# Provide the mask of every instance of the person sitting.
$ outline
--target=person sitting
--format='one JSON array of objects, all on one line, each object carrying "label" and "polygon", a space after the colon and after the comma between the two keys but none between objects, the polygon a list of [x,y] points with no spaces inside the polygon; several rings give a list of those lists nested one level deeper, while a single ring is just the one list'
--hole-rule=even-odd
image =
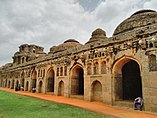
[{"label": "person sitting", "polygon": [[142,111],[143,101],[142,103],[142,98],[141,97],[137,97],[136,99],[135,97],[134,104],[134,110],[137,110],[137,105],[140,105],[140,111]]},{"label": "person sitting", "polygon": [[22,86],[21,85],[21,90],[24,91],[24,87]]},{"label": "person sitting", "polygon": [[32,90],[33,94],[34,93],[36,92],[36,88],[33,87]]}]

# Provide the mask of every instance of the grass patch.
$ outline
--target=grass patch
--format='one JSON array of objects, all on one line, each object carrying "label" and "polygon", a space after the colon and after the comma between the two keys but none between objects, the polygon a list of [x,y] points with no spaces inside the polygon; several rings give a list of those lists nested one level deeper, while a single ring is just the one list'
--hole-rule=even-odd
[{"label": "grass patch", "polygon": [[23,96],[16,94],[11,93],[2,91],[0,91],[0,118],[111,118],[111,116],[98,114],[81,109],[70,106],[55,103],[42,100],[25,96]]}]

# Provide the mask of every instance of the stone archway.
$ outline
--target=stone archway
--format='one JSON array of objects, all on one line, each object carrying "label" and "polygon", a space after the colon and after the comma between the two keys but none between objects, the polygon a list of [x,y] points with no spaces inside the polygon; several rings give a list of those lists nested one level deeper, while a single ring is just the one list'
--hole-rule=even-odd
[{"label": "stone archway", "polygon": [[28,91],[29,83],[27,80],[26,85],[25,91]]},{"label": "stone archway", "polygon": [[71,71],[71,95],[84,95],[84,72],[82,67],[78,64],[74,66]]},{"label": "stone archway", "polygon": [[7,87],[8,80],[6,78],[5,83],[5,87]]},{"label": "stone archway", "polygon": [[142,83],[140,73],[141,75],[140,70],[139,62],[135,59],[131,57],[126,57],[126,56],[116,61],[113,67],[113,72],[112,70],[114,77],[114,99],[117,100],[134,100],[136,97],[141,96],[142,98]]},{"label": "stone archway", "polygon": [[11,84],[10,79],[8,83],[8,88],[11,88]]},{"label": "stone archway", "polygon": [[12,80],[11,89],[14,89],[14,83],[15,85],[14,81],[15,80]]},{"label": "stone archway", "polygon": [[59,82],[58,95],[60,96],[64,96],[64,82],[62,81]]},{"label": "stone archway", "polygon": [[39,85],[38,92],[41,93],[42,93],[42,86],[43,84],[41,80],[39,83]]},{"label": "stone archway", "polygon": [[24,77],[25,79],[25,75],[24,70],[21,75],[21,85],[24,89],[24,82],[25,84],[24,80],[25,81]]},{"label": "stone archway", "polygon": [[55,83],[54,78],[54,74],[55,76],[54,71],[52,68],[50,68],[47,73],[47,83],[46,81],[47,85],[46,84],[47,88],[47,92],[54,92],[54,81]]},{"label": "stone archway", "polygon": [[128,62],[123,66],[122,71],[122,78],[123,94],[123,99],[126,100],[133,100],[137,97],[140,96],[142,97],[142,84],[141,79],[139,66],[137,62],[132,60]]},{"label": "stone archway", "polygon": [[21,86],[24,87],[24,77],[21,81]]},{"label": "stone archway", "polygon": [[16,82],[16,86],[19,86],[19,81],[17,80]]},{"label": "stone archway", "polygon": [[[32,72],[32,83],[31,83],[32,88],[30,89],[33,90],[34,92],[36,91],[37,73],[36,70],[35,70]],[[33,89],[34,89],[34,90]]]},{"label": "stone archway", "polygon": [[92,85],[92,92],[91,90],[92,94],[92,99],[90,100],[95,101],[102,101],[102,84],[98,81],[97,80],[93,82]]}]

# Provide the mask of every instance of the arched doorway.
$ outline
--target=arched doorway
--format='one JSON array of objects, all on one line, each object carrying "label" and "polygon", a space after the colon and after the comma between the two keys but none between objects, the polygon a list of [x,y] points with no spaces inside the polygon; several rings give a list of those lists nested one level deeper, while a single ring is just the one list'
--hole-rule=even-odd
[{"label": "arched doorway", "polygon": [[8,82],[6,78],[5,87],[7,87],[7,84]]},{"label": "arched doorway", "polygon": [[33,92],[36,92],[36,86],[37,76],[37,72],[34,70],[32,74],[32,88]]},{"label": "arched doorway", "polygon": [[134,100],[136,97],[141,96],[142,98],[142,86],[140,73],[140,69],[138,63],[132,60],[128,62],[123,66],[122,71],[122,78],[123,94],[123,99],[126,100]]},{"label": "arched doorway", "polygon": [[27,80],[26,85],[25,91],[28,91],[29,83]]},{"label": "arched doorway", "polygon": [[24,82],[25,84],[24,80],[25,76],[24,70],[21,75],[21,79],[22,77],[21,81],[21,85],[24,89]]},{"label": "arched doorway", "polygon": [[93,82],[92,85],[92,101],[102,101],[102,84],[98,81],[97,80]]},{"label": "arched doorway", "polygon": [[24,77],[21,81],[21,86],[24,87]]},{"label": "arched doorway", "polygon": [[17,80],[16,82],[16,86],[19,86],[19,81]]},{"label": "arched doorway", "polygon": [[9,89],[11,84],[10,80],[9,79],[8,86]]},{"label": "arched doorway", "polygon": [[12,80],[11,90],[12,89],[14,89],[14,80]]},{"label": "arched doorway", "polygon": [[84,95],[84,73],[83,68],[79,65],[78,64],[74,66],[71,71],[71,94],[74,95]]},{"label": "arched doorway", "polygon": [[64,96],[64,82],[62,81],[59,82],[58,95],[60,96]]},{"label": "arched doorway", "polygon": [[136,97],[141,96],[142,98],[142,83],[140,73],[140,68],[139,64],[137,60],[131,57],[123,57],[116,62],[115,63],[113,67],[113,72],[112,70],[114,77],[114,94],[115,100],[134,100]]},{"label": "arched doorway", "polygon": [[39,91],[37,92],[42,93],[42,81],[40,81],[39,84]]},{"label": "arched doorway", "polygon": [[47,74],[47,92],[54,92],[54,70],[51,68],[50,68]]}]

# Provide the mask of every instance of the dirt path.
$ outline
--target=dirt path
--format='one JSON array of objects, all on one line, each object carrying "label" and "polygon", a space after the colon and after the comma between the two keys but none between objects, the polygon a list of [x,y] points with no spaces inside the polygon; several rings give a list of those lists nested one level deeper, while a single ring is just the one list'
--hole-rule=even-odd
[{"label": "dirt path", "polygon": [[101,103],[95,102],[91,102],[83,100],[75,99],[71,98],[67,98],[60,96],[55,96],[46,94],[38,93],[33,93],[21,91],[15,92],[14,90],[5,88],[0,88],[0,90],[14,93],[32,97],[39,98],[41,99],[50,101],[59,103],[66,104],[73,106],[74,106],[85,109],[91,111],[103,114],[106,114],[120,118],[157,118],[157,114],[152,114],[146,113],[142,111],[126,110],[119,108],[108,105]]}]

